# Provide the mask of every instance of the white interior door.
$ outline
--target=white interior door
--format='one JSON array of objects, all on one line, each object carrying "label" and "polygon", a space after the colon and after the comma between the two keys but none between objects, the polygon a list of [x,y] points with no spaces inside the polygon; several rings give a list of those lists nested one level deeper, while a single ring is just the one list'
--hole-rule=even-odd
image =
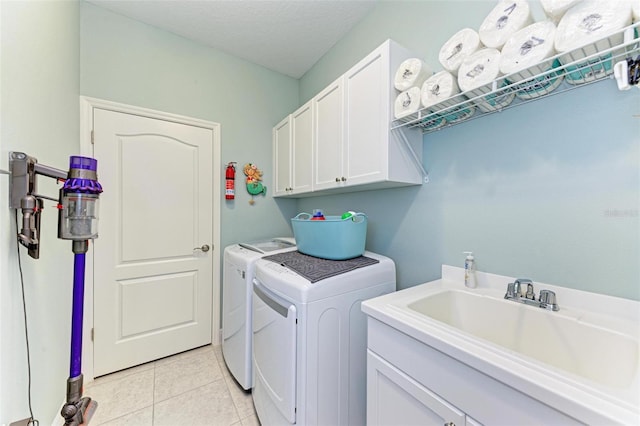
[{"label": "white interior door", "polygon": [[207,344],[212,342],[213,260],[218,258],[213,251],[213,129],[97,108],[93,111],[94,155],[99,164],[98,174],[105,191],[100,198],[100,212],[99,237],[94,244],[94,376],[98,376]]}]

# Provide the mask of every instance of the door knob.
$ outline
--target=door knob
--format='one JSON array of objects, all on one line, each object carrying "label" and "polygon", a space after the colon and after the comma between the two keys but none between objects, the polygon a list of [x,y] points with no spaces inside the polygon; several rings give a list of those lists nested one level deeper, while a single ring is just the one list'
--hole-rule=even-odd
[{"label": "door knob", "polygon": [[210,246],[206,244],[201,247],[197,247],[192,250],[200,250],[204,252],[208,252],[210,250]]}]

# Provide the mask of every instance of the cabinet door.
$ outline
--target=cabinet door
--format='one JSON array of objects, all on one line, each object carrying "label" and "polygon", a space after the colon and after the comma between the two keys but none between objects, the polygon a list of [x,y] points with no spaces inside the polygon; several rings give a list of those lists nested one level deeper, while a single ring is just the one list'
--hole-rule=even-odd
[{"label": "cabinet door", "polygon": [[439,425],[450,425],[465,426],[465,414],[369,350],[367,354],[367,425],[404,425],[408,426]]},{"label": "cabinet door", "polygon": [[292,193],[301,193],[312,191],[313,170],[313,117],[312,110],[313,102],[309,101],[291,115],[292,139],[292,160],[291,175]]},{"label": "cabinet door", "polygon": [[343,86],[341,77],[326,88],[313,99],[315,148],[314,179],[313,184],[314,190],[339,187],[343,185],[343,178],[347,179],[342,172],[343,164],[344,114]]},{"label": "cabinet door", "polygon": [[388,76],[388,51],[384,48],[379,48],[349,70],[345,75],[345,102],[346,136],[344,148],[344,170],[347,185],[352,185],[379,181],[387,178],[387,165],[389,160],[387,152],[387,148],[389,141],[389,118],[387,113],[389,109],[389,90],[390,80]]},{"label": "cabinet door", "polygon": [[275,196],[288,195],[291,190],[291,167],[292,157],[291,140],[292,136],[291,129],[291,116],[287,116],[286,118],[276,125],[273,129],[273,146],[274,194]]}]

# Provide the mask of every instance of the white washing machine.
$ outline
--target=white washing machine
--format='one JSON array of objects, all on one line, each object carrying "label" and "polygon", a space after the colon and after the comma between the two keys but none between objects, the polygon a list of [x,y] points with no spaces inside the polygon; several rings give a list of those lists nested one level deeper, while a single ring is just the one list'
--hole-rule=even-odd
[{"label": "white washing machine", "polygon": [[250,389],[253,385],[252,374],[252,335],[251,331],[252,317],[252,283],[256,261],[265,255],[295,250],[295,240],[291,238],[274,238],[270,239],[236,244],[225,247],[224,254],[222,309],[222,350],[226,365],[239,384],[246,390]]},{"label": "white washing machine", "polygon": [[362,301],[395,291],[396,284],[395,265],[391,259],[366,251],[364,256],[379,262],[317,281],[313,283],[282,264],[263,259],[257,261],[253,290],[253,357],[254,377],[253,400],[261,425],[364,425],[366,420],[366,317],[360,307]]}]

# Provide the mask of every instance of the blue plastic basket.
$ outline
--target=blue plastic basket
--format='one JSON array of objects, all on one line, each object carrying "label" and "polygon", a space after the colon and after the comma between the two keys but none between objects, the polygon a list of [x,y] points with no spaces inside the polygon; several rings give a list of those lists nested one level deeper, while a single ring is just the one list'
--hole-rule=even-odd
[{"label": "blue plastic basket", "polygon": [[295,239],[298,251],[311,256],[333,260],[343,260],[361,256],[365,250],[367,223],[367,216],[363,213],[358,213],[343,220],[340,216],[325,216],[325,220],[309,220],[313,216],[308,213],[300,213],[295,217],[291,219]]}]

